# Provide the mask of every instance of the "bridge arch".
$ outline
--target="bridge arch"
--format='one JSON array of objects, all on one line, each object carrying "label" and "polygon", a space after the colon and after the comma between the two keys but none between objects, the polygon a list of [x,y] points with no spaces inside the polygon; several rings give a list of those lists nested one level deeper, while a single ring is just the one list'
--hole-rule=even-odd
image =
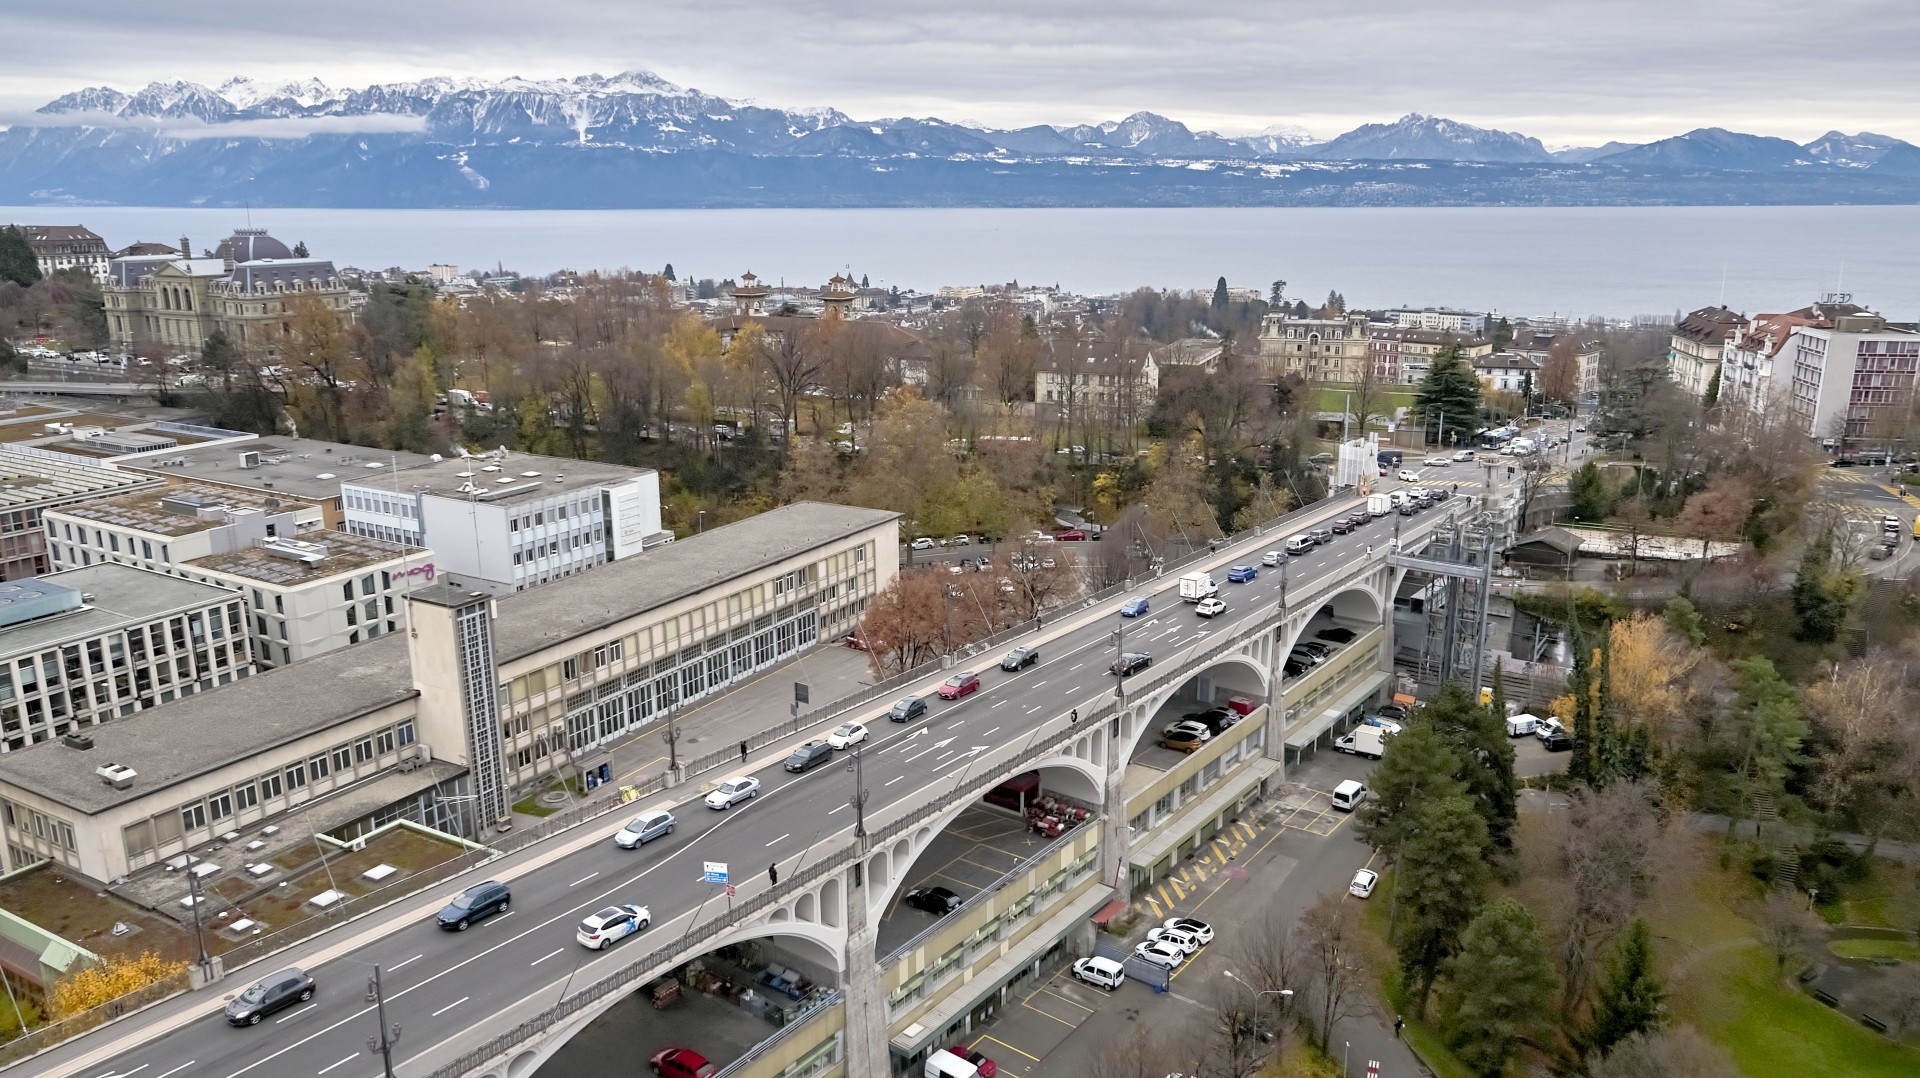
[{"label": "bridge arch", "polygon": [[1123,722],[1119,739],[1114,747],[1123,761],[1132,758],[1144,740],[1159,736],[1156,716],[1160,709],[1187,689],[1205,679],[1209,697],[1217,697],[1221,691],[1231,694],[1244,694],[1263,701],[1269,698],[1268,683],[1268,667],[1252,653],[1252,641],[1249,646],[1221,656],[1188,676],[1129,703],[1127,720]]}]

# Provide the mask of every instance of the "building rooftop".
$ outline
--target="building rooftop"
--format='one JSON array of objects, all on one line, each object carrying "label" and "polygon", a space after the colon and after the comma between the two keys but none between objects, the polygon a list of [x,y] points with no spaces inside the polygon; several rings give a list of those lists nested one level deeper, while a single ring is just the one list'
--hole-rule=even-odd
[{"label": "building rooftop", "polygon": [[[95,814],[261,752],[415,696],[405,635],[390,634],[368,642],[339,649],[86,729],[95,747],[82,752],[54,740],[0,755],[0,781],[31,790],[82,813]],[[109,763],[123,763],[139,773],[124,791],[103,782],[94,769]]]},{"label": "building rooftop", "polygon": [[123,469],[270,491],[317,501],[339,497],[342,481],[366,481],[371,476],[389,477],[395,471],[431,463],[428,455],[399,451],[387,451],[324,441],[275,435],[245,442],[188,448],[118,464]]},{"label": "building rooftop", "polygon": [[[494,631],[497,661],[505,663],[745,575],[766,566],[899,518],[889,511],[803,501],[652,549],[644,556],[596,567],[590,571],[500,597]],[[414,594],[419,598],[450,603],[464,602],[468,588],[448,587],[444,600],[434,597],[440,586]],[[890,548],[876,553],[881,559],[897,556]]]},{"label": "building rooftop", "polygon": [[508,505],[627,481],[653,470],[582,460],[516,453],[491,453],[421,463],[377,480],[365,475],[355,477],[356,485],[377,487],[386,492],[417,493],[464,500],[472,496],[491,504]]},{"label": "building rooftop", "polygon": [[[410,555],[432,556],[430,551],[339,531],[308,532],[292,543],[278,540],[194,559],[183,564],[196,570],[219,572],[279,587],[294,587],[402,559]],[[305,553],[307,558],[288,556],[275,550]]]},{"label": "building rooftop", "polygon": [[158,480],[39,453],[29,448],[0,444],[0,510],[124,493],[158,486]]},{"label": "building rooftop", "polygon": [[16,600],[4,593],[9,589],[29,589],[50,599],[57,588],[83,601],[69,610],[0,629],[0,656],[28,652],[52,645],[106,632],[120,626],[146,622],[173,612],[193,608],[238,594],[234,590],[113,563],[103,563],[0,585],[0,596],[10,603]]},{"label": "building rooftop", "polygon": [[280,512],[295,512],[312,507],[306,504],[265,494],[188,483],[148,490],[60,507],[59,512],[70,517],[171,537],[193,534],[226,525],[224,514],[207,518],[188,513],[172,511],[162,505],[163,500],[197,497],[213,505],[222,505],[229,509],[249,509]]}]

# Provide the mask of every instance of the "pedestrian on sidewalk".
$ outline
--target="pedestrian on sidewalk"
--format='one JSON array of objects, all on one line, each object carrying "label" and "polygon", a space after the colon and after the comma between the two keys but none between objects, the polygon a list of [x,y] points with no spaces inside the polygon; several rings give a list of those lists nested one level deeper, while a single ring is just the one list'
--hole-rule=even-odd
[{"label": "pedestrian on sidewalk", "polygon": [[772,885],[777,885],[778,879],[777,864],[770,864],[768,872],[770,883]]},{"label": "pedestrian on sidewalk", "polygon": [[1395,1039],[1400,1040],[1402,1032],[1405,1024],[1404,1020],[1401,1016],[1397,1015],[1393,1026]]},{"label": "pedestrian on sidewalk", "polygon": [[747,761],[749,753],[749,743],[744,739],[740,744],[740,757],[743,764]]}]

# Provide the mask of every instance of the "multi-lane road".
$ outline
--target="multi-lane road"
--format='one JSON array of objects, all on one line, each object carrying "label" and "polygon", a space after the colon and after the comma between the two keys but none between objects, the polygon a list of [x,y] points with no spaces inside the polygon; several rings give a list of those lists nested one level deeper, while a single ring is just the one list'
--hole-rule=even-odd
[{"label": "multi-lane road", "polygon": [[[784,751],[752,769],[764,785],[758,797],[726,812],[708,810],[693,783],[674,791],[675,833],[635,851],[619,850],[609,840],[628,814],[620,813],[477,871],[423,898],[334,931],[272,960],[230,975],[220,990],[195,994],[102,1030],[25,1065],[25,1072],[67,1078],[228,1078],[307,1075],[362,1078],[380,1074],[380,1060],[365,1049],[377,1023],[364,988],[375,964],[381,968],[388,1022],[403,1025],[396,1063],[448,1042],[472,1043],[500,1030],[495,1014],[533,999],[550,1004],[723,909],[722,888],[703,881],[702,862],[725,861],[743,897],[765,889],[770,864],[789,874],[850,842],[852,777],[839,765],[791,776],[779,764]],[[972,660],[983,681],[980,691],[951,703],[930,697],[938,677],[915,691],[930,696],[928,717],[903,725],[885,721],[886,700],[852,717],[869,723],[873,739],[862,749],[869,819],[883,819],[952,786],[984,759],[1019,750],[1043,722],[1098,702],[1112,692],[1110,636],[1119,598],[1052,624],[1035,638],[1043,660],[1015,674],[999,670],[997,653]],[[1138,590],[1153,601],[1149,615],[1127,621],[1125,649],[1163,656],[1232,628],[1236,620],[1278,600],[1279,573],[1265,571],[1252,583],[1223,585],[1228,614],[1205,622],[1177,599],[1171,574]],[[251,1028],[230,1028],[218,1012],[224,999],[270,971],[301,964],[319,980],[316,998]],[[457,887],[491,876],[512,883],[511,909],[458,934],[434,927],[430,914]],[[654,926],[597,954],[577,945],[573,930],[582,916],[617,901],[648,905]],[[1365,546],[1379,546],[1401,518],[1389,516],[1288,562],[1296,589],[1347,563]],[[1224,548],[1206,567],[1254,562],[1281,537],[1272,533]],[[1299,526],[1358,508],[1354,498],[1315,505]],[[893,916],[927,918],[917,911],[895,910]]]}]

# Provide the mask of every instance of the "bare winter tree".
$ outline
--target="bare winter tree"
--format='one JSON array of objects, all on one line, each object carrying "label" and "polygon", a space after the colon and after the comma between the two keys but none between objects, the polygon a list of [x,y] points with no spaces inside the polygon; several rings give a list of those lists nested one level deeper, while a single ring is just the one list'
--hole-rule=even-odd
[{"label": "bare winter tree", "polygon": [[1776,972],[1783,973],[1790,962],[1801,953],[1807,930],[1807,918],[1789,893],[1776,891],[1768,895],[1761,924],[1762,940],[1776,963]]},{"label": "bare winter tree", "polygon": [[1649,790],[1639,782],[1616,782],[1598,789],[1583,789],[1574,795],[1563,852],[1569,887],[1560,959],[1566,988],[1563,998],[1564,1011],[1570,1018],[1586,995],[1595,950],[1631,919],[1649,886],[1648,857],[1658,830]]},{"label": "bare winter tree", "polygon": [[1306,910],[1296,927],[1298,959],[1302,965],[1305,1002],[1310,1023],[1309,1035],[1315,1044],[1324,1047],[1330,1043],[1332,1027],[1343,1019],[1361,1013],[1360,990],[1365,977],[1362,961],[1362,936],[1355,904],[1344,901],[1343,894],[1327,893]]},{"label": "bare winter tree", "polygon": [[1130,1035],[1123,1038],[1107,1040],[1086,1063],[1087,1078],[1162,1078],[1181,1069],[1186,1063],[1176,1059],[1175,1047],[1176,1037],[1160,1031],[1150,1031],[1146,1023],[1138,1021],[1135,1015],[1129,1014],[1129,1019],[1134,1022]]},{"label": "bare winter tree", "polygon": [[1590,1068],[1591,1078],[1739,1078],[1740,1072],[1725,1050],[1707,1039],[1690,1026],[1672,1026],[1660,1032],[1635,1034]]}]

